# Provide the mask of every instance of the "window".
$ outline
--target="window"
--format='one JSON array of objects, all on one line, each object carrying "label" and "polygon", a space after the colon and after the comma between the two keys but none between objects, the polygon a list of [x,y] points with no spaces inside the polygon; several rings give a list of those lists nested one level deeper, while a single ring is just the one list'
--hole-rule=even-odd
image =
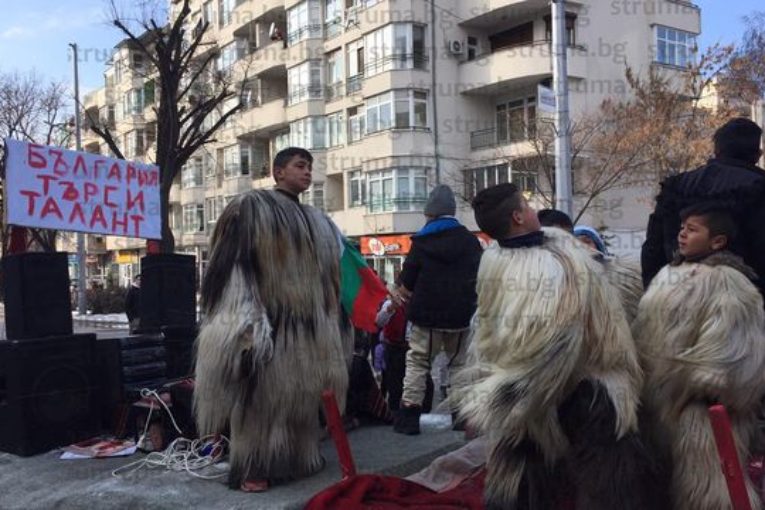
[{"label": "window", "polygon": [[325,33],[327,38],[331,38],[337,36],[342,32],[343,20],[343,9],[341,4],[341,0],[325,0],[325,6],[324,10],[325,14]]},{"label": "window", "polygon": [[356,106],[348,109],[348,143],[360,140],[365,131],[365,117],[364,106]]},{"label": "window", "polygon": [[325,138],[326,130],[326,117],[314,116],[301,119],[290,124],[290,133],[289,142],[291,146],[309,149],[322,149],[326,147],[326,142]]},{"label": "window", "polygon": [[208,226],[213,226],[222,212],[224,205],[223,199],[222,195],[217,197],[211,197],[205,198],[205,209],[204,213],[206,218]]},{"label": "window", "polygon": [[223,149],[224,178],[231,178],[249,175],[251,166],[250,149],[249,145],[243,144],[237,144]]},{"label": "window", "polygon": [[189,188],[203,186],[204,183],[203,178],[203,159],[200,157],[196,157],[190,159],[182,169],[182,176],[181,185],[182,189],[187,189]]},{"label": "window", "polygon": [[223,27],[231,23],[233,18],[232,14],[234,9],[236,5],[236,0],[218,0],[218,5],[219,19],[220,27]]},{"label": "window", "polygon": [[212,24],[214,23],[214,15],[215,15],[213,7],[213,0],[209,0],[204,3],[202,9],[202,18],[204,22]]},{"label": "window", "polygon": [[496,105],[497,144],[509,143],[531,139],[536,136],[536,98],[532,97],[525,99],[515,100]]},{"label": "window", "polygon": [[290,132],[286,131],[278,134],[274,136],[273,141],[273,149],[275,154],[284,149],[290,146]]},{"label": "window", "polygon": [[346,94],[351,94],[361,89],[361,85],[364,74],[364,40],[360,39],[347,45],[346,50],[346,58],[348,69],[348,79],[346,89]]},{"label": "window", "polygon": [[659,63],[669,65],[681,67],[686,67],[694,61],[696,49],[696,42],[695,35],[691,33],[675,29],[657,25],[656,30],[657,43],[655,61]]},{"label": "window", "polygon": [[486,188],[502,183],[510,182],[509,166],[505,163],[501,164],[465,170],[465,196],[469,199],[475,198],[476,194]]},{"label": "window", "polygon": [[307,204],[321,210],[325,210],[324,197],[324,183],[314,182],[305,192],[301,194],[301,203]]},{"label": "window", "polygon": [[356,170],[348,173],[348,202],[351,207],[358,207],[366,204],[366,192],[367,188],[366,183],[366,179],[361,170]]},{"label": "window", "polygon": [[145,58],[144,54],[138,51],[134,51],[130,53],[131,57],[131,67],[133,70],[138,72],[143,71],[144,67],[144,62]]},{"label": "window", "polygon": [[467,61],[475,60],[480,53],[480,48],[478,38],[471,36],[467,36]]},{"label": "window", "polygon": [[287,11],[287,39],[288,45],[293,45],[304,39],[311,38],[322,37],[322,31],[321,4],[319,0],[306,0]]},{"label": "window", "polygon": [[393,69],[400,69],[423,68],[426,61],[426,57],[424,45],[424,26],[418,25],[397,23],[388,25],[365,36],[364,42],[366,67],[365,74],[370,75]]},{"label": "window", "polygon": [[[576,43],[576,22],[577,18],[576,14],[566,13],[566,19],[565,23],[566,33],[567,46],[574,46]],[[545,41],[552,41],[552,18],[549,14],[544,17],[545,23]]]},{"label": "window", "polygon": [[527,171],[521,171],[511,170],[511,182],[517,185],[519,190],[525,193],[537,193],[537,181],[535,173]]},{"label": "window", "polygon": [[205,228],[204,213],[204,204],[188,204],[183,206],[183,227],[184,233],[189,233],[204,232]]},{"label": "window", "polygon": [[216,177],[217,171],[215,160],[211,154],[205,153],[202,158],[202,163],[204,176],[206,181],[212,181]]},{"label": "window", "polygon": [[427,128],[427,93],[422,91],[408,90],[397,90],[369,98],[366,104],[366,122],[367,134],[382,130],[392,128],[404,129],[409,128]]},{"label": "window", "polygon": [[327,147],[335,147],[343,144],[344,140],[344,127],[343,112],[338,112],[333,114],[327,115],[326,121],[327,143]]},{"label": "window", "polygon": [[322,62],[317,60],[312,60],[291,68],[288,71],[288,103],[292,105],[308,99],[318,99],[322,97]]},{"label": "window", "polygon": [[237,52],[238,51],[236,41],[228,44],[222,48],[219,55],[216,60],[216,70],[220,71],[224,71],[230,68],[236,61],[238,57]]},{"label": "window", "polygon": [[427,199],[427,168],[397,168],[372,172],[368,173],[368,183],[369,197],[368,210],[372,213],[380,212],[421,210]]},{"label": "window", "polygon": [[240,95],[240,101],[243,110],[246,110],[256,106],[259,104],[259,82],[254,79],[242,83]]},{"label": "window", "polygon": [[325,77],[327,88],[326,99],[329,101],[343,96],[343,79],[344,75],[343,68],[343,54],[341,49],[328,53],[326,59],[326,77]]},{"label": "window", "polygon": [[130,158],[144,155],[148,146],[152,144],[154,140],[154,132],[143,128],[139,128],[128,132],[124,136],[124,143],[125,151],[124,155],[128,158]]},{"label": "window", "polygon": [[489,36],[491,51],[494,52],[509,47],[532,44],[534,39],[533,34],[533,22],[529,22],[516,26],[505,31],[495,34]]}]

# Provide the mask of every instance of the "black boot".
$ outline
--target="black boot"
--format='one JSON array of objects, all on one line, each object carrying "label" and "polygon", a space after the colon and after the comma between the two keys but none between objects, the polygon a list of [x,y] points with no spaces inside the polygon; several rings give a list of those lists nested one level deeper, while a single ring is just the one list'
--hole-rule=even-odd
[{"label": "black boot", "polygon": [[421,412],[421,406],[406,406],[402,405],[396,413],[394,419],[394,431],[398,433],[409,435],[416,435],[420,434],[420,427],[419,423]]}]

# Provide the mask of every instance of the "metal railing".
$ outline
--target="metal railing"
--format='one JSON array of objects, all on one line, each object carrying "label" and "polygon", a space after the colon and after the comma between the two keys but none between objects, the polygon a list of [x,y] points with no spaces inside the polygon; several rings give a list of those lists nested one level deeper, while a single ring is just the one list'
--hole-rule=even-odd
[{"label": "metal railing", "polygon": [[361,90],[364,78],[364,74],[362,73],[348,78],[346,84],[346,95],[350,95]]},{"label": "metal railing", "polygon": [[470,144],[471,150],[476,150],[491,147],[498,145],[497,132],[496,128],[490,128],[471,132],[470,135]]}]

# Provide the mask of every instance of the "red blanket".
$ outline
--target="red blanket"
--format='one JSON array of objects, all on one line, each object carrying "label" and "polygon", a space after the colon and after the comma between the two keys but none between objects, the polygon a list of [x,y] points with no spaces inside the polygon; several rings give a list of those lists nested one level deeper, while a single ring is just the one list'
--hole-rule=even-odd
[{"label": "red blanket", "polygon": [[326,489],[315,496],[306,506],[304,510],[390,510],[407,509],[430,510],[483,510],[483,486],[485,471],[481,470],[476,476],[467,479],[454,489],[443,493],[437,493],[415,483],[399,478],[375,475],[361,475],[352,477]]}]

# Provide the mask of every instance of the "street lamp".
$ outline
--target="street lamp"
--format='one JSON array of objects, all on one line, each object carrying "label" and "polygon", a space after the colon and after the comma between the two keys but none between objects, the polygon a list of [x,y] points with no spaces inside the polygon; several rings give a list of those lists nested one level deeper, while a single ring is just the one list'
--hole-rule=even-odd
[{"label": "street lamp", "polygon": [[[78,231],[77,236],[78,283],[78,308],[80,315],[85,315],[87,310],[86,291],[86,272],[85,241],[84,234]],[[75,108],[75,128],[76,148],[77,152],[82,150],[80,106],[79,95],[78,56],[78,48],[76,43],[69,43],[73,53],[74,88]]]}]

